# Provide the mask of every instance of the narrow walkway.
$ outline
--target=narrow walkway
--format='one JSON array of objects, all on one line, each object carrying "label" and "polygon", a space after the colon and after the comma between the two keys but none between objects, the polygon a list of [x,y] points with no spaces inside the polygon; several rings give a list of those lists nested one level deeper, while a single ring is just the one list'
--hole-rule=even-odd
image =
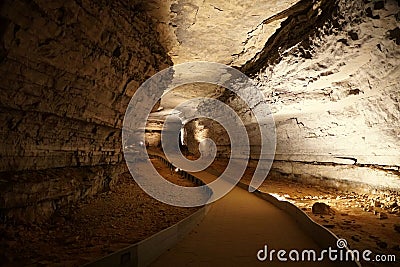
[{"label": "narrow walkway", "polygon": [[[268,250],[277,250],[284,249],[288,252],[292,249],[311,249],[320,250],[319,246],[301,230],[294,220],[288,214],[269,203],[236,186],[228,195],[214,203],[202,223],[178,244],[155,261],[151,266],[252,266],[322,266],[336,266],[330,262],[290,262],[280,263],[275,256],[273,262],[261,262],[257,260],[257,252],[268,244]],[[213,175],[205,171],[194,174],[205,182],[216,179]]]}]

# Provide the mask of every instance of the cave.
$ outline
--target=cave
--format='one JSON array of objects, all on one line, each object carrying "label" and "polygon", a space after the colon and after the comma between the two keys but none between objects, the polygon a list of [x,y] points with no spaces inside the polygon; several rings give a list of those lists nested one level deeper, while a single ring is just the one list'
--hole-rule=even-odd
[{"label": "cave", "polygon": [[[168,0],[69,0],[65,1],[5,0],[0,3],[0,108],[1,134],[0,157],[0,266],[249,266],[274,263],[284,266],[317,266],[319,262],[296,258],[290,249],[325,249],[332,247],[354,255],[354,251],[372,251],[370,257],[344,261],[324,258],[323,266],[400,266],[400,0],[286,0],[282,1]],[[145,188],[154,170],[172,185],[191,189],[185,191],[163,190],[169,201],[162,201],[154,196],[158,191]],[[237,173],[239,177],[229,185],[225,195],[213,183],[223,176],[227,181]],[[271,249],[287,249],[286,261],[269,253]],[[239,118],[241,127],[225,128]],[[178,158],[192,165],[192,169],[180,166]],[[136,124],[128,120],[146,116]],[[265,175],[262,180],[254,181],[257,175]],[[167,156],[173,152],[180,156]]]}]

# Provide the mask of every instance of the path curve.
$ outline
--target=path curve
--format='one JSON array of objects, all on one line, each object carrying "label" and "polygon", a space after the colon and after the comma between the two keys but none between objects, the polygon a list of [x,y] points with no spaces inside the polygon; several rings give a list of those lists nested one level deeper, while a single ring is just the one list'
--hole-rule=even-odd
[{"label": "path curve", "polygon": [[[239,187],[235,187],[229,194],[214,203],[206,217],[196,228],[174,247],[159,257],[151,266],[322,266],[343,266],[343,264],[330,262],[289,262],[281,263],[276,260],[272,262],[261,262],[257,260],[257,252],[266,245],[271,249],[284,249],[288,251],[292,249],[310,249],[321,250],[317,243],[305,233],[291,216],[270,203]],[[212,174],[202,170],[194,175],[207,183],[217,178]]]}]

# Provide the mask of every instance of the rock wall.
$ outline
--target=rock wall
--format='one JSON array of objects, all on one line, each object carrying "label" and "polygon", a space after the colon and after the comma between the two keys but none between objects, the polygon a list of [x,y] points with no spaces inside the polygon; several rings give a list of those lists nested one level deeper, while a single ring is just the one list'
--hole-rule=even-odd
[{"label": "rock wall", "polygon": [[[400,10],[397,1],[380,2],[382,7],[375,2],[351,1],[353,2],[338,1],[338,12],[312,37],[305,48],[301,43],[282,54],[280,62],[269,66],[257,76],[256,80],[269,100],[277,126],[278,137],[276,158],[280,160],[333,161],[351,164],[373,164],[385,166],[400,166],[399,141],[400,112],[399,97],[400,88],[398,82],[400,74],[400,47],[389,33],[400,25],[396,17]],[[309,56],[304,54],[306,49]]]},{"label": "rock wall", "polygon": [[[256,74],[267,65],[275,63],[279,61],[284,51],[296,45],[300,44],[304,47],[308,47],[309,38],[312,38],[316,32],[338,12],[337,1],[335,0],[319,0],[315,1],[309,0],[301,0],[289,8],[264,20],[261,24],[267,25],[279,19],[286,18],[280,25],[280,26],[271,37],[269,37],[262,50],[240,67],[241,71],[250,76],[254,76]],[[310,52],[304,51],[303,56],[308,57],[310,56]]]},{"label": "rock wall", "polygon": [[[360,183],[366,183],[372,187],[399,188],[400,144],[400,89],[398,81],[400,77],[400,48],[398,40],[400,7],[398,1],[317,1],[318,5],[306,5],[291,15],[281,24],[281,28],[266,42],[264,49],[240,69],[253,76],[266,97],[274,116],[277,133],[277,147],[273,169],[283,175],[292,175],[297,177],[336,180],[330,184],[337,184],[344,181],[353,185],[356,190]],[[252,149],[252,156],[256,159],[260,140],[254,131],[256,123],[247,115],[249,110],[238,98],[226,93],[219,98],[228,103],[247,121]],[[207,137],[219,140],[219,155],[224,157],[229,154],[229,141],[220,127],[207,127],[208,122],[198,122],[199,126],[191,125],[193,132],[200,131],[205,125],[208,130]],[[195,153],[196,143],[189,146]],[[305,5],[311,1],[301,1]]]},{"label": "rock wall", "polygon": [[[172,18],[171,23],[174,29],[176,37],[176,43],[172,45],[171,56],[175,64],[190,61],[201,60],[239,66],[253,57],[255,53],[262,49],[265,42],[279,27],[281,20],[291,13],[287,11],[300,0],[254,0],[250,1],[236,0],[225,1],[217,0],[174,0],[171,6],[171,14]],[[267,23],[262,22],[269,18],[273,18]]]},{"label": "rock wall", "polygon": [[[34,189],[24,186],[14,174],[18,171],[32,172],[32,176],[37,176],[37,170],[57,168],[60,180],[73,181],[63,171],[64,167],[104,166],[102,171],[97,168],[94,172],[101,173],[112,165],[123,164],[121,144],[121,130],[123,117],[129,100],[141,83],[158,71],[172,64],[170,59],[160,40],[160,35],[157,31],[156,19],[148,14],[145,1],[97,1],[93,0],[49,1],[7,0],[0,3],[0,32],[1,36],[0,51],[0,137],[2,141],[0,145],[1,198],[1,209],[5,211],[18,206],[33,205],[39,201],[51,201],[58,197],[65,197],[80,191],[79,185],[73,186],[77,191],[58,188],[58,193],[44,198],[33,196],[50,189],[40,182],[49,179],[55,179],[56,175],[46,176],[46,171],[36,183],[41,189]],[[11,201],[8,196],[11,188],[21,188],[18,193],[32,196],[20,201]],[[103,177],[101,182],[92,181],[94,186],[101,190],[99,184],[106,184]],[[87,187],[91,182],[85,182]]]}]

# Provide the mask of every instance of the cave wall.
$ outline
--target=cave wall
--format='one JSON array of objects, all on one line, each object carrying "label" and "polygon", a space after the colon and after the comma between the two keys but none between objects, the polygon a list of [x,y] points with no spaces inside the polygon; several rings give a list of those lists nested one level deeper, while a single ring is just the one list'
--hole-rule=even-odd
[{"label": "cave wall", "polygon": [[[352,190],[378,188],[400,188],[399,170],[400,162],[400,89],[399,85],[400,73],[399,19],[400,9],[398,1],[317,1],[312,5],[306,5],[288,17],[277,31],[265,44],[264,49],[251,60],[241,67],[241,70],[250,75],[264,93],[274,116],[277,134],[277,144],[273,172],[309,181],[313,179],[320,183],[330,180],[330,185],[338,186],[344,184]],[[257,160],[260,142],[254,127],[256,123],[248,115],[249,107],[232,94],[226,93],[219,98],[236,110],[247,124],[252,150],[252,157]],[[228,157],[230,152],[228,136],[218,127],[207,121],[200,121],[198,126],[191,124],[192,131],[204,132],[203,127],[207,129],[207,137],[217,140],[220,157]],[[196,153],[197,140],[193,138],[189,147]],[[302,1],[305,5],[311,1]]]},{"label": "cave wall", "polygon": [[[309,43],[309,38],[313,38],[318,29],[322,27],[338,13],[338,0],[319,0],[315,1],[309,0],[300,0],[294,5],[284,11],[263,21],[263,24],[268,24],[278,19],[285,18],[273,35],[269,37],[262,50],[256,53],[257,54],[240,67],[241,71],[247,75],[254,77],[260,70],[264,69],[267,65],[279,62],[284,51],[292,47],[301,43],[302,47],[308,47]],[[310,56],[310,52],[304,51],[302,55],[306,57]]]},{"label": "cave wall", "polygon": [[54,167],[90,165],[121,162],[121,145],[119,131],[127,104],[137,87],[147,78],[170,64],[169,58],[157,39],[157,33],[151,28],[151,19],[136,9],[129,1],[122,2],[75,1],[51,1],[6,1],[1,9],[2,23],[5,28],[3,35],[3,54],[0,69],[2,74],[1,87],[2,128],[1,133],[2,142],[0,171],[50,168]]},{"label": "cave wall", "polygon": [[280,21],[293,11],[291,7],[296,4],[300,0],[254,0],[250,1],[236,0],[225,1],[217,0],[174,0],[171,6],[171,25],[173,26],[176,41],[171,50],[171,56],[175,64],[191,61],[202,60],[221,63],[235,66],[239,66],[254,56],[255,53],[262,49],[264,43],[275,31],[279,27]]},{"label": "cave wall", "polygon": [[352,190],[399,189],[400,143],[400,109],[399,104],[400,88],[398,83],[399,77],[400,48],[395,38],[391,33],[399,29],[398,16],[400,9],[397,1],[356,1],[352,2],[338,1],[338,9],[330,23],[326,24],[304,48],[300,46],[288,51],[286,55],[282,55],[283,60],[274,67],[273,74],[268,69],[258,80],[273,104],[278,134],[275,170],[300,177],[313,177],[319,180],[330,180],[352,185]]},{"label": "cave wall", "polygon": [[[128,103],[138,86],[152,75],[172,64],[171,60],[160,40],[162,35],[157,32],[156,20],[147,13],[145,1],[97,1],[93,0],[51,1],[6,0],[1,2],[0,13],[1,33],[0,54],[0,128],[0,148],[1,202],[2,216],[14,208],[23,209],[28,206],[34,210],[37,203],[47,203],[48,208],[39,211],[49,215],[58,204],[74,201],[103,189],[114,175],[124,169],[121,141],[122,120]],[[90,168],[79,176],[67,175],[71,167],[81,167]],[[36,179],[22,179],[29,173]],[[43,180],[48,184],[43,187]]]},{"label": "cave wall", "polygon": [[382,1],[378,2],[358,1],[349,2],[338,1],[338,11],[334,12],[332,18],[304,45],[300,44],[282,53],[280,62],[269,66],[257,76],[256,80],[267,97],[273,112],[278,134],[276,159],[298,161],[332,161],[345,164],[365,164],[391,166],[396,170],[400,163],[399,143],[400,109],[399,104],[400,88],[398,82],[400,74],[400,47],[391,33],[399,28],[398,16],[400,8],[396,1]]}]

